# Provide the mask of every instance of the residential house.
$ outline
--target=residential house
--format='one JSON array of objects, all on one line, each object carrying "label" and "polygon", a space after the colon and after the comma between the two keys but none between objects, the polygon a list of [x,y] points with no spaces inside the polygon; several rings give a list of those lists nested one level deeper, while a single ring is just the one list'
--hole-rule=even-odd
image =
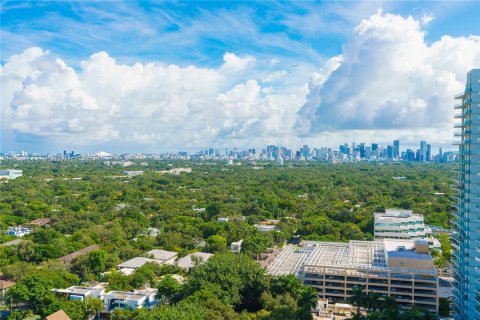
[{"label": "residential house", "polygon": [[27,228],[19,226],[17,227],[9,227],[9,228],[6,232],[8,236],[22,237],[29,234],[33,231],[31,228]]},{"label": "residential house", "polygon": [[61,262],[66,265],[70,265],[74,259],[78,257],[89,253],[92,251],[100,249],[101,248],[97,245],[93,245],[88,247],[87,247],[77,251],[64,256],[58,259]]},{"label": "residential house", "polygon": [[162,250],[158,249],[154,249],[147,252],[147,255],[153,257],[153,259],[158,260],[160,263],[173,265],[178,254],[177,252]]},{"label": "residential house", "polygon": [[67,300],[72,301],[85,301],[89,298],[94,298],[103,299],[105,294],[105,290],[109,283],[102,282],[91,286],[72,286],[68,288],[64,289],[52,289],[51,291],[62,295],[66,295]]},{"label": "residential house", "polygon": [[118,291],[111,291],[105,294],[104,299],[103,299],[106,312],[110,312],[118,308],[123,309],[128,308],[133,311],[141,308],[145,308],[150,309],[157,305],[156,294],[157,296],[157,289],[147,289],[145,290],[140,290],[132,292]]},{"label": "residential house", "polygon": [[0,280],[0,304],[4,303],[5,299],[5,295],[8,289],[14,286],[15,286],[16,282],[4,280]]},{"label": "residential house", "polygon": [[241,240],[236,242],[232,242],[230,246],[230,251],[236,253],[242,252],[241,251],[243,240],[242,238]]},{"label": "residential house", "polygon": [[197,252],[186,255],[186,256],[181,258],[176,262],[177,266],[187,270],[191,268],[195,265],[195,260],[197,260],[201,263],[203,263],[209,260],[213,255],[213,254],[201,252]]},{"label": "residential house", "polygon": [[44,320],[71,320],[71,318],[61,309],[56,312],[44,318]]}]

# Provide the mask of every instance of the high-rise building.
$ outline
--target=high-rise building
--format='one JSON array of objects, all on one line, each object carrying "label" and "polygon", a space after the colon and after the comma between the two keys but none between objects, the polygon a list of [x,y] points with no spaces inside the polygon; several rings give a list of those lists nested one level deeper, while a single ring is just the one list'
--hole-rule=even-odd
[{"label": "high-rise building", "polygon": [[360,143],[359,148],[360,156],[361,158],[365,158],[365,143]]},{"label": "high-rise building", "polygon": [[400,141],[398,140],[394,140],[393,143],[394,147],[393,152],[393,157],[398,159],[400,156]]},{"label": "high-rise building", "polygon": [[376,151],[378,148],[378,144],[376,143],[372,143],[371,146],[372,151]]},{"label": "high-rise building", "polygon": [[460,123],[455,124],[455,128],[461,129],[455,135],[460,137],[459,148],[459,161],[457,197],[455,223],[457,231],[452,238],[452,245],[455,250],[453,254],[454,272],[454,283],[452,305],[453,316],[455,320],[476,320],[480,319],[480,147],[479,143],[480,131],[480,69],[475,69],[468,72],[465,91],[454,97],[462,101],[454,106],[461,113],[455,114],[455,118],[462,119]]},{"label": "high-rise building", "polygon": [[423,161],[421,162],[427,161],[427,145],[426,141],[421,141],[420,144],[419,161]]},{"label": "high-rise building", "polygon": [[431,161],[431,145],[429,144],[427,144],[426,159],[426,161]]},{"label": "high-rise building", "polygon": [[393,159],[394,155],[394,149],[393,147],[389,145],[388,147],[387,145],[387,158],[389,159]]},{"label": "high-rise building", "polygon": [[308,145],[304,145],[301,151],[302,155],[304,159],[308,159],[310,156],[310,149]]},{"label": "high-rise building", "polygon": [[415,152],[413,150],[409,149],[408,148],[405,152],[404,156],[404,160],[409,161],[415,161]]}]

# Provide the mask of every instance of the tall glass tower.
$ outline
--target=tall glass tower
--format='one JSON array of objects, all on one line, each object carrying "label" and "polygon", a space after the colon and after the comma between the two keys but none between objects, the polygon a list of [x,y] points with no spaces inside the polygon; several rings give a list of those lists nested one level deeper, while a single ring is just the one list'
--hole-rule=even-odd
[{"label": "tall glass tower", "polygon": [[457,232],[452,238],[452,245],[455,249],[453,256],[455,284],[453,290],[452,311],[455,320],[480,320],[480,69],[474,69],[467,73],[467,80],[464,92],[454,97],[462,101],[454,106],[461,112],[454,116],[462,121],[454,125],[461,130],[454,135],[460,136],[459,149],[460,161],[458,175],[458,189],[456,207],[455,221]]}]

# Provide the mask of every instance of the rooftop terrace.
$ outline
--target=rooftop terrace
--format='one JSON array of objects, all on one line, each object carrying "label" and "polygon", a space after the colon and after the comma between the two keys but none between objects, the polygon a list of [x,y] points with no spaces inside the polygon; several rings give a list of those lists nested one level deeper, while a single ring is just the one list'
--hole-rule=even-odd
[{"label": "rooftop terrace", "polygon": [[[394,271],[398,269],[389,267],[388,262],[388,257],[415,260],[432,260],[431,255],[417,253],[413,252],[414,242],[409,240],[383,239],[375,241],[351,241],[347,243],[304,241],[300,247],[291,245],[285,247],[276,259],[267,267],[267,272],[275,276],[289,274],[293,274],[297,275],[302,272],[303,266],[344,268],[359,269],[382,270],[389,270]],[[414,273],[437,274],[435,269],[427,269],[420,267],[416,269],[401,268],[401,270]]]}]

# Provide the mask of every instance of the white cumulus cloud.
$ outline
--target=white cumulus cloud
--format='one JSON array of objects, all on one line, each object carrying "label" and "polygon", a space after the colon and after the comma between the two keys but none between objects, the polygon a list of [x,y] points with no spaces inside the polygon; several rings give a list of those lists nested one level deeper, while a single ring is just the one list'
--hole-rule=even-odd
[{"label": "white cumulus cloud", "polygon": [[425,137],[437,140],[439,128],[450,135],[453,118],[453,96],[463,89],[467,70],[480,66],[480,37],[476,36],[454,38],[445,36],[431,44],[426,43],[422,22],[412,18],[378,12],[369,18],[364,20],[355,28],[351,38],[344,46],[342,54],[329,60],[321,72],[313,76],[309,83],[309,93],[307,101],[299,113],[297,129],[300,134],[307,135],[323,132],[363,130],[365,138],[376,130],[392,130],[399,138],[402,130],[428,129],[424,132],[430,135]]},{"label": "white cumulus cloud", "polygon": [[456,37],[445,36],[432,43],[427,43],[424,30],[431,19],[426,15],[420,19],[378,12],[358,25],[338,56],[330,58],[315,71],[307,66],[291,67],[279,57],[260,59],[250,56],[239,56],[230,52],[224,54],[222,63],[216,67],[183,66],[162,62],[121,64],[106,52],[97,52],[84,61],[75,69],[48,51],[34,47],[11,57],[0,68],[2,132],[15,136],[38,137],[54,145],[115,145],[119,151],[128,144],[130,149],[159,151],[166,148],[221,146],[259,146],[271,143],[285,144],[292,147],[304,142],[316,145],[333,145],[348,141],[385,143],[396,137],[405,142],[426,139],[447,144],[452,137],[453,95],[463,89],[467,70],[480,66],[480,36]]},{"label": "white cumulus cloud", "polygon": [[[161,62],[128,65],[120,64],[105,52],[97,52],[82,62],[80,70],[75,70],[60,59],[39,48],[31,48],[18,55],[12,56],[1,70],[2,92],[2,118],[6,119],[4,130],[10,130],[20,135],[38,136],[58,144],[88,145],[102,143],[129,143],[162,147],[194,147],[214,145],[222,146],[225,140],[246,140],[250,142],[258,138],[288,135],[288,131],[293,125],[299,107],[303,104],[306,91],[303,87],[283,88],[282,92],[268,87],[262,87],[256,79],[249,79],[256,60],[251,56],[240,57],[232,53],[224,54],[224,63],[215,68],[203,68],[192,65],[188,66],[169,65]],[[258,71],[258,77],[265,73]]]}]

